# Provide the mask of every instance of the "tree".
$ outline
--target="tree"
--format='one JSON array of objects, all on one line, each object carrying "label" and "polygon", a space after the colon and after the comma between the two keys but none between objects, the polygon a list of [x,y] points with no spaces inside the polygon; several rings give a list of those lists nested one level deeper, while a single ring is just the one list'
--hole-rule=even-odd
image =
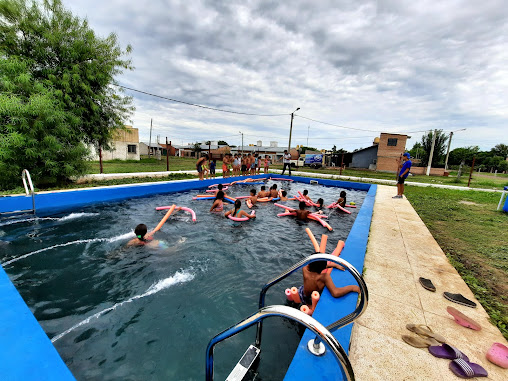
[{"label": "tree", "polygon": [[508,158],[508,145],[502,144],[498,144],[493,148],[492,147],[491,152],[496,156],[500,156],[506,158]]},{"label": "tree", "polygon": [[197,153],[201,152],[201,143],[197,142],[195,143],[194,143],[193,147],[193,151]]},{"label": "tree", "polygon": [[125,54],[130,53],[131,47],[127,46],[124,52],[118,44],[116,35],[112,33],[106,38],[97,37],[86,21],[74,16],[63,7],[61,0],[45,0],[41,2],[33,0],[1,0],[0,5],[0,43],[7,56],[16,56],[29,60],[28,70],[34,80],[39,81],[54,89],[53,97],[61,103],[66,111],[71,112],[79,119],[75,127],[80,133],[76,142],[90,143],[107,148],[115,130],[123,127],[124,122],[134,109],[131,105],[131,98],[123,95],[122,89],[118,88],[115,77],[127,69],[132,70],[131,61],[122,58]]},{"label": "tree", "polygon": [[70,177],[83,174],[86,169],[86,158],[88,151],[84,145],[79,139],[80,135],[77,129],[79,118],[67,111],[56,90],[39,80],[34,79],[29,72],[31,64],[14,57],[7,57],[0,53],[0,189],[8,189],[20,184],[20,176],[23,169],[28,169],[34,178],[38,179],[38,184],[47,184],[62,181]]},{"label": "tree", "polygon": [[[436,166],[444,157],[446,147],[446,143],[448,138],[443,132],[443,130],[436,130],[436,136],[433,157],[432,161],[431,166]],[[422,136],[421,145],[423,149],[422,162],[423,165],[428,165],[428,162],[432,145],[434,130],[433,130]]]},{"label": "tree", "polygon": [[448,161],[449,165],[459,165],[463,160],[466,165],[472,165],[472,161],[474,156],[479,152],[479,146],[471,146],[469,147],[465,147],[457,148],[449,152],[449,159]]},{"label": "tree", "polygon": [[220,140],[218,141],[218,145],[225,145],[229,146],[229,145],[226,141]]},{"label": "tree", "polygon": [[305,154],[307,150],[312,151],[317,151],[319,150],[313,147],[309,147],[301,146],[299,150],[300,150],[300,154]]},{"label": "tree", "polygon": [[409,150],[409,152],[412,158],[420,159],[425,153],[425,151],[421,143],[417,142],[413,145],[413,146],[411,150]]}]

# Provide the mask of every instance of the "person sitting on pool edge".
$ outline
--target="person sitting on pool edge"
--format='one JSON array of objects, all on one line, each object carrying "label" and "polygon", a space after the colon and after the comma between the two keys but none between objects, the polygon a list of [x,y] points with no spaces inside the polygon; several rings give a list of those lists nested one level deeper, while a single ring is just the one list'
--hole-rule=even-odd
[{"label": "person sitting on pool edge", "polygon": [[[171,214],[169,209],[166,214],[159,223],[156,228],[151,231],[147,233],[147,226],[144,224],[138,224],[135,228],[134,232],[136,237],[129,241],[126,246],[139,246],[148,245],[152,247],[156,247],[159,245],[159,241],[153,239],[153,234],[160,230]],[[180,210],[180,208],[175,208],[174,211]]]},{"label": "person sitting on pool edge", "polygon": [[234,209],[230,210],[229,211],[225,213],[225,217],[227,217],[231,214],[231,217],[238,217],[236,218],[246,217],[250,219],[252,218],[256,218],[256,216],[255,215],[251,215],[246,212],[245,211],[240,209],[241,207],[241,202],[240,200],[236,200],[234,205]]},{"label": "person sitting on pool edge", "polygon": [[300,201],[299,206],[299,210],[296,210],[296,216],[297,220],[299,220],[306,221],[308,218],[308,214],[309,216],[310,212],[311,211],[305,210],[306,204],[304,201]]},{"label": "person sitting on pool edge", "polygon": [[322,273],[323,270],[327,268],[336,268],[343,271],[343,267],[335,263],[327,264],[327,261],[323,260],[321,261],[316,261],[309,264],[302,269],[303,275],[303,285],[298,290],[299,295],[302,302],[308,305],[312,305],[312,300],[311,296],[313,291],[317,291],[321,294],[325,287],[329,290],[331,295],[335,298],[341,297],[351,292],[360,292],[360,288],[356,285],[350,285],[343,287],[336,287],[329,273],[328,272]]}]

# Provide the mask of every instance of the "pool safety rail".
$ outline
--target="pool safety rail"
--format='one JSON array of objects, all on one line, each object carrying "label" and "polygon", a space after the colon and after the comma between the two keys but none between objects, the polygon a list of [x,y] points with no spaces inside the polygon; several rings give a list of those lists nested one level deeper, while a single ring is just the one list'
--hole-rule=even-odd
[{"label": "pool safety rail", "polygon": [[[339,364],[350,363],[343,348],[331,333],[319,322],[307,314],[291,307],[279,305],[265,307],[233,326],[214,337],[209,343],[206,350],[206,381],[212,381],[214,377],[213,356],[214,346],[220,342],[244,330],[268,317],[284,317],[295,321],[305,326],[319,337],[322,341],[326,343],[331,350]],[[237,366],[227,379],[229,381],[241,381],[248,370],[248,368],[242,372],[234,371],[239,368]],[[351,381],[354,380],[354,374],[352,379],[346,374],[347,380]],[[256,361],[249,361],[249,366]],[[240,361],[240,365],[245,356],[245,354]],[[257,350],[256,356],[260,353]]]},{"label": "pool safety rail", "polygon": [[[310,340],[307,345],[309,352],[316,356],[322,356],[326,350],[323,340],[325,341],[339,362],[344,379],[351,381],[355,379],[354,372],[347,355],[341,345],[337,342],[332,343],[324,339],[328,334],[351,323],[363,314],[368,304],[368,289],[362,276],[350,263],[338,257],[328,254],[315,253],[300,261],[264,285],[260,293],[259,304],[259,311],[241,322],[217,335],[209,343],[207,349],[206,376],[207,381],[213,381],[213,346],[219,342],[224,340],[249,327],[254,324],[253,320],[257,321],[257,328],[255,345],[250,347],[229,376],[227,380],[241,380],[250,368],[242,365],[247,363],[249,367],[253,365],[255,361],[244,361],[250,350],[256,349],[255,358],[260,354],[263,318],[271,316],[280,316],[289,318],[302,324],[316,334],[315,338]],[[310,263],[324,260],[336,263],[344,267],[356,280],[360,289],[360,300],[354,311],[326,327],[325,331],[313,329],[318,322],[313,318],[302,320],[300,314],[307,315],[291,307],[277,306],[265,307],[265,296],[269,288],[286,278],[298,270]],[[285,314],[281,314],[279,307],[284,307]],[[299,314],[294,315],[288,311],[297,311]],[[266,311],[272,312],[265,317]],[[277,310],[279,313],[272,313]],[[312,326],[307,325],[312,323]]]},{"label": "pool safety rail", "polygon": [[33,185],[29,171],[25,168],[22,172],[22,180],[26,195],[31,195],[32,203],[32,209],[17,210],[0,213],[0,216],[18,215],[22,214],[31,213],[36,214],[35,201],[35,194]]}]

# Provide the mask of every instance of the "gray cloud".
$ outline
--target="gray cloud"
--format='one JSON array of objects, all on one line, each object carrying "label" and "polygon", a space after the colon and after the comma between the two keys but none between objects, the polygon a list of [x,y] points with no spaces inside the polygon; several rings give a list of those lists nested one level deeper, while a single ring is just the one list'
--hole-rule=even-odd
[{"label": "gray cloud", "polygon": [[[133,45],[132,61],[137,70],[125,73],[117,79],[124,85],[181,100],[229,110],[268,114],[290,113],[297,107],[301,107],[301,115],[335,124],[373,130],[406,132],[436,128],[453,129],[467,127],[454,146],[479,144],[484,150],[499,142],[501,133],[505,131],[508,118],[508,12],[503,1],[449,1],[445,2],[425,1],[410,3],[401,0],[357,1],[294,1],[290,3],[270,1],[168,1],[132,2],[125,0],[67,0],[66,5],[77,15],[88,18],[91,26],[101,35],[117,32],[121,45]],[[137,110],[132,120],[143,138],[147,138],[150,118],[154,118],[157,134],[186,142],[235,135],[237,145],[241,129],[253,143],[259,135],[264,141],[279,140],[281,144],[287,144],[289,117],[259,117],[232,115],[197,109],[133,93]],[[324,149],[335,145],[349,149],[368,146],[377,134],[347,130],[295,118],[293,144],[305,144],[310,125],[310,144]],[[412,145],[422,134],[412,133]]]}]

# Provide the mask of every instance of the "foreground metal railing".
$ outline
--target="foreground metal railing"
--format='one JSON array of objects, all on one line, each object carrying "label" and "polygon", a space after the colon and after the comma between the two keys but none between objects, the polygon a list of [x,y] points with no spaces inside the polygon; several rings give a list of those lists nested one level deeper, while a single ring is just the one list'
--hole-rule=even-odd
[{"label": "foreground metal railing", "polygon": [[268,317],[284,317],[295,321],[303,325],[316,334],[322,344],[324,341],[331,350],[340,366],[343,377],[349,381],[354,381],[355,379],[352,367],[345,351],[329,330],[316,320],[310,316],[294,308],[280,305],[275,305],[262,308],[258,311],[235,325],[215,336],[209,343],[206,350],[206,381],[213,381],[214,374],[213,359],[213,354],[214,346],[220,342],[244,330]]}]

